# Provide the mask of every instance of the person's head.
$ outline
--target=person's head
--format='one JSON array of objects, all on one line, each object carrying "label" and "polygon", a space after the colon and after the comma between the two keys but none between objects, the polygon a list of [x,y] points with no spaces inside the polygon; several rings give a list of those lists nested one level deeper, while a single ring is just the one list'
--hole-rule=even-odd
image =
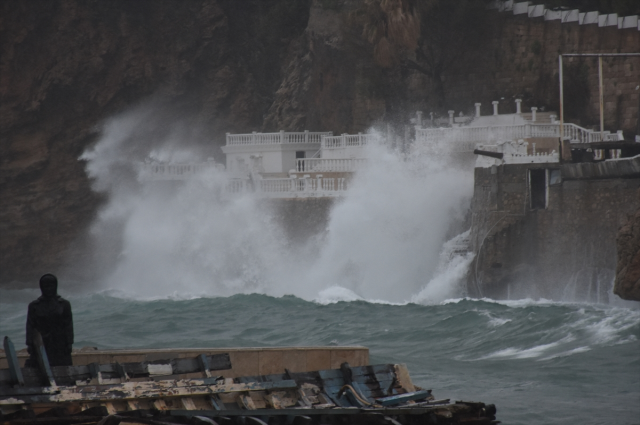
[{"label": "person's head", "polygon": [[58,282],[56,277],[52,274],[46,274],[41,277],[39,282],[41,291],[43,296],[47,298],[51,298],[57,296],[57,290]]}]

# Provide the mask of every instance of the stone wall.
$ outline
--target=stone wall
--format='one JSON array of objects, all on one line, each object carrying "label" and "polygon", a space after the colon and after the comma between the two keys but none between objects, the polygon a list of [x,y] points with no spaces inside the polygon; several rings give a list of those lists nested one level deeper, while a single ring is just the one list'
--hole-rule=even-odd
[{"label": "stone wall", "polygon": [[[574,169],[582,164],[529,164],[500,166],[492,168],[476,168],[475,173],[475,187],[472,205],[472,225],[471,244],[477,259],[470,271],[468,286],[470,294],[500,298],[526,297],[606,302],[612,285],[616,267],[616,234],[628,214],[640,206],[640,177],[636,174],[616,175],[616,161],[609,161],[611,171],[608,176],[582,174],[581,178],[565,178],[577,174]],[[559,170],[563,180],[547,187],[547,209],[531,209],[528,170],[541,168]],[[639,158],[625,160],[639,162]]]}]

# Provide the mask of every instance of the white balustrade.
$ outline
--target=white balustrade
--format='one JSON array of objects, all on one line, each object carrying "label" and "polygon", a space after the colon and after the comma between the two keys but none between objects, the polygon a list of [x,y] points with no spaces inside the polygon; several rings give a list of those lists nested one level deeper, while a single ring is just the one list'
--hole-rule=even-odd
[{"label": "white balustrade", "polygon": [[[477,143],[502,140],[513,140],[537,137],[560,137],[560,124],[540,124],[529,123],[525,124],[500,126],[472,127],[444,128],[435,128],[416,129],[416,143],[434,143],[440,141],[446,143],[468,143],[473,142]],[[620,132],[616,133],[604,132],[601,138],[601,132],[583,128],[575,124],[564,123],[564,137],[569,139],[571,143],[588,143],[604,141],[617,141],[622,139]]]},{"label": "white balustrade", "polygon": [[[291,198],[324,197],[332,197],[343,196],[347,186],[344,178],[324,178],[319,176],[315,178],[306,177],[302,178],[274,178],[258,180],[255,190],[259,197],[284,199]],[[249,190],[246,184],[242,187],[245,192]],[[238,193],[241,191],[227,191],[230,193]]]},{"label": "white balustrade", "polygon": [[315,158],[296,159],[296,172],[354,172],[366,162],[366,158],[351,158],[337,159]]},{"label": "white balustrade", "polygon": [[380,136],[373,134],[363,134],[359,133],[354,135],[344,134],[337,136],[326,136],[322,137],[322,149],[332,149],[350,147],[361,147],[374,142]]},{"label": "white balustrade", "polygon": [[256,133],[256,132],[249,134],[226,134],[226,146],[252,145],[279,144],[321,143],[323,136],[332,136],[333,132],[311,132],[307,131],[301,132],[287,132],[282,131],[275,133]]}]

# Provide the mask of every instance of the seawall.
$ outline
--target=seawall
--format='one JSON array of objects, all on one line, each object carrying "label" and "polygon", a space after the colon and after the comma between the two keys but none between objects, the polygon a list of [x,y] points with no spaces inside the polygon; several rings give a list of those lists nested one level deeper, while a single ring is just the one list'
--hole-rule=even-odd
[{"label": "seawall", "polygon": [[[611,291],[617,263],[616,250],[616,238],[618,230],[629,214],[640,207],[640,157],[607,161],[596,164],[528,164],[506,165],[489,168],[476,168],[472,215],[471,249],[477,255],[469,275],[468,288],[470,294],[501,299],[526,297],[606,302]],[[532,189],[531,176],[538,170],[546,175],[548,184]]]}]

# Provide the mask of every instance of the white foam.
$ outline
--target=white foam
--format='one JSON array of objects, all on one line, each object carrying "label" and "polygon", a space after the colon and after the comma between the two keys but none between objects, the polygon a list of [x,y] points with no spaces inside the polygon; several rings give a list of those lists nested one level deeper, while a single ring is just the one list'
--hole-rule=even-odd
[{"label": "white foam", "polygon": [[554,342],[552,343],[538,345],[530,348],[524,349],[512,347],[500,350],[480,358],[480,360],[509,358],[514,359],[536,358],[540,356],[546,351],[558,346],[561,342]]},{"label": "white foam", "polygon": [[[216,196],[226,185],[227,175],[213,168],[189,181],[172,185],[159,182],[147,185],[138,183],[133,162],[147,159],[183,161],[201,161],[201,145],[184,126],[172,126],[154,116],[154,107],[144,106],[107,121],[96,146],[86,151],[81,158],[87,161],[87,174],[94,179],[94,189],[108,194],[109,200],[91,228],[97,252],[95,263],[102,270],[102,287],[121,290],[144,299],[225,296],[240,293],[260,293],[276,296],[292,294],[303,299],[324,301],[320,292],[329,285],[348,289],[340,295],[346,299],[374,302],[405,303],[433,276],[438,262],[438,254],[450,222],[463,217],[473,190],[471,170],[464,172],[428,158],[409,159],[378,144],[368,146],[369,163],[351,180],[346,196],[332,208],[325,235],[309,241],[308,246],[291,246],[270,210],[253,193],[227,200]],[[438,290],[440,299],[457,294],[447,292],[446,287],[461,274],[464,264],[442,277]],[[122,246],[113,265],[99,255],[118,245]]]},{"label": "white foam", "polygon": [[352,291],[346,288],[338,286],[332,286],[319,292],[318,297],[314,301],[321,304],[330,304],[340,302],[344,302],[361,301],[364,299]]}]

